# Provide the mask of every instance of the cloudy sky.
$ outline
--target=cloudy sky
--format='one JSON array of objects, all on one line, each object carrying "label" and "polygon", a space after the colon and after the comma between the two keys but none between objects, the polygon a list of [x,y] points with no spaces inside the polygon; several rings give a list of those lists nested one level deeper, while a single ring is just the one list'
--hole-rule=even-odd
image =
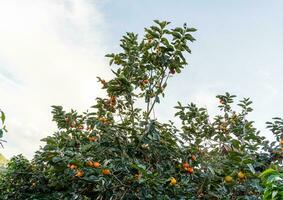
[{"label": "cloudy sky", "polygon": [[51,134],[56,129],[51,120],[50,105],[63,105],[66,109],[73,108],[82,111],[90,107],[96,97],[102,94],[100,88],[96,81],[96,76],[111,77],[107,59],[103,58],[106,53],[119,50],[119,40],[125,32],[130,31],[142,34],[143,27],[151,25],[153,19],[158,19],[171,21],[173,25],[180,26],[185,22],[199,30],[195,35],[196,41],[192,46],[193,54],[188,57],[189,66],[183,73],[170,80],[167,97],[158,108],[158,117],[163,120],[172,118],[173,107],[178,99],[183,102],[195,102],[208,108],[211,114],[215,114],[217,102],[215,96],[227,91],[236,95],[240,98],[249,96],[254,102],[254,111],[251,117],[265,136],[270,137],[270,133],[264,130],[264,122],[270,120],[273,116],[283,116],[283,82],[282,78],[283,70],[283,16],[282,12],[283,2],[279,0],[241,0],[235,1],[217,0],[213,1],[207,0],[200,1],[192,0],[145,0],[141,1],[135,0],[34,0],[0,0],[0,108],[6,112],[8,132],[5,138],[8,142],[0,152],[8,157],[21,153],[30,158],[41,144],[39,140],[43,137]]}]

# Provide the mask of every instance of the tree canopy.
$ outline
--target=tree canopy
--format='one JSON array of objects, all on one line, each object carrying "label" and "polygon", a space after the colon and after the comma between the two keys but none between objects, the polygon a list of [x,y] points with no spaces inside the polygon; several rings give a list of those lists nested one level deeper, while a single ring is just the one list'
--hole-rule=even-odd
[{"label": "tree canopy", "polygon": [[[282,166],[282,151],[283,143],[281,132],[283,125],[283,118],[274,118],[273,122],[268,122],[268,127],[276,137],[276,141],[271,143],[264,137],[260,135],[253,122],[248,116],[252,109],[252,102],[248,97],[238,101],[235,95],[228,93],[216,96],[219,102],[219,115],[213,117],[209,116],[206,108],[200,107],[193,103],[185,104],[177,101],[175,108],[175,119],[165,123],[158,120],[154,115],[154,107],[164,98],[169,79],[180,73],[187,64],[187,55],[191,52],[189,44],[195,40],[193,34],[197,29],[188,27],[185,23],[182,27],[170,28],[170,22],[155,20],[153,25],[145,29],[145,35],[140,39],[137,34],[128,33],[120,40],[121,52],[106,55],[109,59],[114,77],[109,81],[99,77],[98,81],[106,92],[106,96],[97,98],[95,104],[87,111],[79,114],[76,110],[65,111],[62,106],[52,106],[53,121],[57,124],[58,130],[52,135],[42,139],[46,144],[37,151],[33,159],[29,161],[20,155],[12,158],[7,167],[7,172],[0,177],[1,199],[177,199],[261,199],[264,189],[259,174],[271,166]],[[180,125],[175,124],[175,120],[179,120]]]}]

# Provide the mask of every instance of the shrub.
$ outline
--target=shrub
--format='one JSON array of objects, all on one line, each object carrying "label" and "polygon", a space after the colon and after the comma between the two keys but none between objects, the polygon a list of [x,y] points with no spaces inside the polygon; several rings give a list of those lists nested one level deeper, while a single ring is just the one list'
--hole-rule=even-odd
[{"label": "shrub", "polygon": [[263,198],[263,200],[279,200],[283,199],[283,175],[282,171],[281,174],[278,170],[270,169],[272,168],[265,170],[261,175],[262,180],[265,187]]}]

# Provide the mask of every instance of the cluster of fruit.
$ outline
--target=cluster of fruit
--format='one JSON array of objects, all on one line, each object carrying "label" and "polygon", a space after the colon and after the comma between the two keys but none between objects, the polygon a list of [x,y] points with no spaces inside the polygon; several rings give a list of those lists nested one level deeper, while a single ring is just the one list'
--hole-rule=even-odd
[{"label": "cluster of fruit", "polygon": [[[194,172],[194,168],[191,166],[190,165],[188,162],[184,162],[182,165],[183,170],[189,173],[189,174],[193,174]],[[175,177],[171,177],[169,181],[171,182],[169,184],[174,186],[175,185],[177,184],[177,179]],[[196,156],[194,155],[192,155],[191,158],[192,161],[196,161]]]},{"label": "cluster of fruit", "polygon": [[[75,175],[76,177],[80,177],[84,176],[84,171],[80,169],[78,169],[78,166],[74,164],[69,163],[69,164],[66,166],[72,170],[77,170],[75,171]],[[95,162],[91,160],[88,160],[85,164],[85,166],[95,168],[97,169],[101,167],[101,164],[99,162]],[[105,175],[110,175],[111,173],[109,169],[105,168],[104,167],[101,171],[102,174]]]},{"label": "cluster of fruit", "polygon": [[[241,171],[237,173],[237,177],[239,182],[241,182],[247,179],[247,177],[245,173]],[[233,181],[233,177],[230,175],[228,175],[224,177],[224,180],[226,184],[231,184]]]}]

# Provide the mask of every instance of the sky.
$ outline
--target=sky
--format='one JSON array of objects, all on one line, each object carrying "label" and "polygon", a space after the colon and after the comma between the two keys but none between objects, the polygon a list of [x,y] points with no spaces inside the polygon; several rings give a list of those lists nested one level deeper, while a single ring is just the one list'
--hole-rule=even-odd
[{"label": "sky", "polygon": [[142,36],[144,27],[152,25],[154,19],[171,21],[172,27],[179,26],[186,22],[190,26],[199,29],[193,36],[197,39],[191,46],[192,54],[187,56],[189,65],[182,73],[170,80],[165,99],[157,108],[157,117],[163,121],[173,119],[174,107],[177,101],[185,103],[194,102],[201,106],[206,107],[211,115],[216,114],[218,101],[214,96],[228,92],[238,95],[239,99],[249,96],[254,102],[254,111],[250,117],[266,137],[271,138],[270,133],[264,129],[265,122],[276,116],[282,117],[283,81],[281,77],[283,72],[283,59],[281,55],[283,51],[283,16],[281,10],[283,2],[279,0],[243,0],[233,1],[217,0],[213,1],[207,0],[198,1],[194,0],[145,0],[141,1],[135,0],[36,0],[0,0],[0,108],[7,114],[7,127],[9,132],[4,137],[7,142],[4,149],[0,149],[0,153],[9,158],[14,155],[22,153],[30,159],[41,144],[40,139],[48,135],[52,135],[56,128],[51,115],[51,105],[61,105],[67,109],[73,108],[81,112],[93,105],[96,97],[104,95],[95,77],[100,76],[110,79],[111,74],[105,54],[119,51],[119,40],[125,32],[135,32]]}]

